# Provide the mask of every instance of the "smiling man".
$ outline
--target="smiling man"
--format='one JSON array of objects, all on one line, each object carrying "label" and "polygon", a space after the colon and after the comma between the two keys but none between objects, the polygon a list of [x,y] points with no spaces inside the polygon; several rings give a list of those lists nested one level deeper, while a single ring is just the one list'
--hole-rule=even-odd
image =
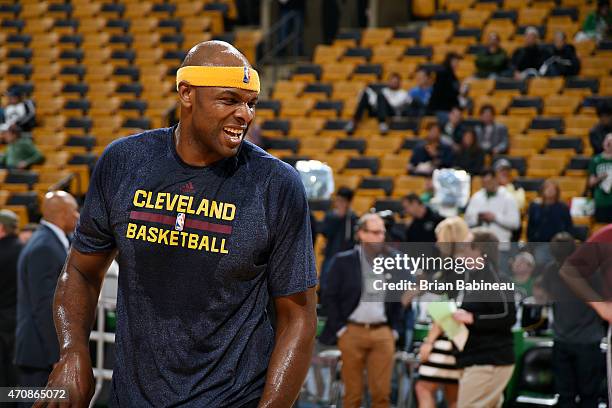
[{"label": "smiling man", "polygon": [[[243,139],[254,117],[260,79],[242,54],[228,43],[213,41],[199,44],[190,51],[176,76],[181,120],[177,127],[153,130],[116,141],[107,148],[97,164],[68,261],[58,283],[53,311],[60,345],[60,360],[50,376],[49,387],[67,387],[74,406],[87,406],[94,389],[88,341],[104,271],[116,254],[120,267],[117,307],[116,356],[112,385],[111,406],[126,407],[168,406],[201,407],[289,407],[294,403],[307,371],[313,346],[316,323],[314,286],[316,279],[306,196],[297,171]],[[268,314],[268,303],[273,303],[275,318]]]}]

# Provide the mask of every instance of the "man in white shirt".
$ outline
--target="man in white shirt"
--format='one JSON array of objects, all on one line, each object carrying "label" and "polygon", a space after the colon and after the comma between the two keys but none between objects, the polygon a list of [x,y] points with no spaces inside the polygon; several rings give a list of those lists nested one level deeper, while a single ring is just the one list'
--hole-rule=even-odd
[{"label": "man in white shirt", "polygon": [[17,318],[15,362],[19,369],[19,386],[44,387],[53,366],[59,359],[59,346],[53,320],[52,304],[57,280],[64,265],[70,244],[67,235],[73,232],[79,217],[78,206],[75,199],[68,193],[62,191],[48,192],[43,200],[41,225],[21,252],[18,262],[17,307]]},{"label": "man in white shirt", "polygon": [[379,123],[379,129],[382,134],[386,134],[389,128],[386,121],[389,116],[401,116],[405,111],[410,100],[409,96],[407,91],[401,88],[401,78],[399,74],[394,72],[389,75],[387,85],[378,92],[368,86],[361,95],[358,105],[352,120],[347,126],[347,131],[351,134],[354,130],[356,125],[362,118],[367,109],[370,116],[376,116]]},{"label": "man in white shirt", "polygon": [[[480,226],[486,228],[496,235],[501,243],[508,243],[511,241],[512,233],[520,227],[520,213],[515,199],[507,190],[500,187],[494,172],[495,171],[489,170],[482,175],[482,182],[483,188],[473,195],[468,204],[465,214],[465,219],[470,227],[475,227]],[[500,246],[500,249],[506,248],[508,246]]]},{"label": "man in white shirt", "polygon": [[5,127],[15,124],[25,131],[29,131],[35,126],[35,106],[31,99],[25,99],[24,101],[21,91],[17,90],[9,90],[7,93],[8,103],[4,110],[4,123]]},{"label": "man in white shirt", "polygon": [[361,244],[351,250],[338,253],[331,261],[327,287],[323,293],[323,302],[328,311],[328,318],[320,340],[324,345],[337,343],[342,355],[342,378],[346,388],[342,407],[349,408],[357,408],[361,406],[364,384],[363,371],[367,370],[368,386],[374,408],[388,408],[390,403],[391,379],[396,339],[402,328],[402,307],[400,302],[389,302],[384,292],[376,289],[375,280],[388,279],[387,274],[374,274],[372,268],[373,259],[383,253],[386,232],[384,222],[378,214],[369,213],[359,218],[357,236]]}]

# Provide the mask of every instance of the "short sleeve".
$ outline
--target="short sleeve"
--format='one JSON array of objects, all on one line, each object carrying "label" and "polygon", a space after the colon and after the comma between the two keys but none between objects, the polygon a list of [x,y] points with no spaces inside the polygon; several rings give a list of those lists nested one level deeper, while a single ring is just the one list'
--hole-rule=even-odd
[{"label": "short sleeve", "polygon": [[80,252],[89,253],[106,251],[114,249],[116,244],[110,225],[110,208],[108,199],[111,193],[107,190],[112,183],[108,182],[113,179],[110,170],[110,158],[112,145],[106,149],[98,161],[93,172],[86,198],[74,236],[73,247]]},{"label": "short sleeve", "polygon": [[268,204],[271,208],[269,222],[271,234],[271,252],[268,268],[268,288],[272,297],[281,297],[304,291],[317,285],[317,279],[311,233],[310,218],[307,198],[303,185],[296,171],[283,165],[280,171],[288,173],[282,175],[278,181],[274,179],[270,180]]}]

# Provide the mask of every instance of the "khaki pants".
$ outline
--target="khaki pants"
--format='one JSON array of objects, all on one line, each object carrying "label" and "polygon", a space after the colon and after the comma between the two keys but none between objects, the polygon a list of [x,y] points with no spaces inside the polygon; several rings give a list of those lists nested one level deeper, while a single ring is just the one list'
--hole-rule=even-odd
[{"label": "khaki pants", "polygon": [[502,406],[503,400],[503,392],[512,375],[513,371],[514,365],[495,366],[493,365],[476,365],[465,368],[459,382],[458,403],[457,408],[497,408]]},{"label": "khaki pants", "polygon": [[338,340],[338,346],[342,354],[342,369],[341,373],[345,388],[343,403],[343,408],[360,408],[364,389],[364,369],[367,369],[368,386],[372,401],[372,408],[388,408],[390,403],[391,380],[395,348],[395,341],[391,329],[387,326],[382,326],[375,328],[369,328],[349,323],[346,330]]}]

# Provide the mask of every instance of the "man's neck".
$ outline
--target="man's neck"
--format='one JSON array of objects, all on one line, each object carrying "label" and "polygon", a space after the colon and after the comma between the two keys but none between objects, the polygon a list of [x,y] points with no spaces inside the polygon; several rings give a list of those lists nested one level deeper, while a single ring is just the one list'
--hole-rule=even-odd
[{"label": "man's neck", "polygon": [[207,166],[223,158],[212,152],[201,143],[193,134],[189,129],[185,129],[180,122],[173,135],[173,139],[177,153],[183,162],[189,165],[199,167]]}]

